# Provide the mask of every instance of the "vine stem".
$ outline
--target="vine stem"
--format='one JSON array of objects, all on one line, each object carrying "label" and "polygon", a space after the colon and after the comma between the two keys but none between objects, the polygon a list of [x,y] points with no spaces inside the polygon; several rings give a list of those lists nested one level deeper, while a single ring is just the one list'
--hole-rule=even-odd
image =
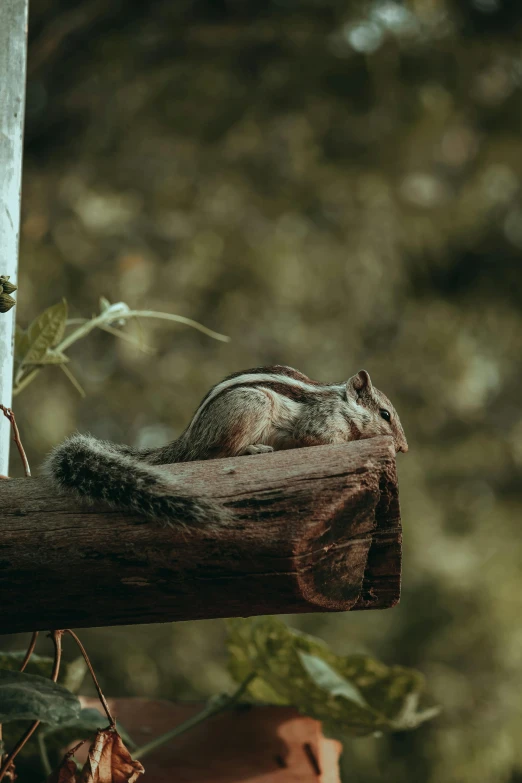
[{"label": "vine stem", "polygon": [[161,735],[150,742],[134,750],[132,754],[134,759],[141,759],[156,749],[208,719],[229,708],[235,705],[257,675],[254,671],[244,680],[231,696],[224,694],[210,700],[204,709],[181,724],[169,731]]},{"label": "vine stem", "polygon": [[[35,631],[32,635],[30,643],[20,668],[20,672],[24,671],[29,661],[31,656],[34,651],[39,632]],[[0,724],[0,746],[2,745],[3,737],[3,733],[2,724]],[[0,753],[0,770],[2,767],[5,753]]]},{"label": "vine stem", "polygon": [[162,320],[168,320],[192,327],[206,335],[222,342],[230,342],[230,337],[216,332],[206,327],[195,320],[178,315],[148,310],[129,310],[119,313],[111,312],[111,308],[110,308],[99,315],[82,324],[74,331],[64,338],[54,350],[64,352],[68,347],[79,339],[85,336],[95,328],[108,324],[109,326],[116,321],[125,321],[134,318],[144,317],[145,318],[154,318]]},{"label": "vine stem", "polygon": [[[0,769],[0,783],[8,775],[10,767],[12,766],[15,758],[36,730],[40,724],[40,720],[36,720],[30,726],[11,752],[6,758]],[[55,651],[53,667],[51,678],[53,682],[57,681],[60,668],[62,652],[62,638],[64,631],[60,630],[56,630],[51,633]]]},{"label": "vine stem", "polygon": [[[224,342],[230,342],[229,336],[218,333],[191,319],[179,315],[147,310],[142,311],[129,309],[116,312],[109,307],[98,315],[88,320],[78,319],[72,319],[70,323],[80,320],[81,324],[61,341],[53,350],[62,353],[75,342],[84,337],[97,327],[103,329],[107,326],[111,327],[114,322],[125,321],[135,318],[152,318],[173,321],[193,328],[214,339]],[[17,395],[31,383],[41,370],[42,366],[37,366],[24,376],[24,367],[22,366],[18,371],[16,375],[13,390],[13,396]]]},{"label": "vine stem", "polygon": [[110,711],[108,704],[98,682],[88,655],[83,645],[77,635],[71,629],[67,629],[63,632],[70,635],[75,641],[80,650],[89,670],[100,700],[109,721],[111,728],[115,728],[116,722]]},{"label": "vine stem", "polygon": [[16,379],[13,389],[13,397],[20,393],[24,389],[31,383],[38,374],[42,368],[37,367],[25,376],[22,380],[18,381]]},{"label": "vine stem", "polygon": [[26,477],[30,477],[31,473],[29,463],[23,447],[13,411],[0,403],[0,409],[4,415],[10,422],[13,434],[13,439],[16,445],[23,464]]},{"label": "vine stem", "polygon": [[20,668],[20,672],[23,672],[27,666],[32,655],[34,651],[39,633],[38,631],[34,631],[32,635],[30,643],[27,651],[23,661]]},{"label": "vine stem", "polygon": [[52,768],[49,757],[45,740],[45,735],[41,732],[37,735],[37,739],[40,756],[45,775],[48,776],[52,773]]}]

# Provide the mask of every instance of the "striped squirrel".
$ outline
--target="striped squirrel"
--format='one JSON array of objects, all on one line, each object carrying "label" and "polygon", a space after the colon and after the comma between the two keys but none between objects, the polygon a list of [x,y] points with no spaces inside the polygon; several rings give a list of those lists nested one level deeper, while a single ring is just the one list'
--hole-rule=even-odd
[{"label": "striped squirrel", "polygon": [[129,510],[167,523],[212,526],[225,521],[224,514],[210,501],[177,493],[172,487],[172,481],[159,466],[173,463],[262,453],[298,447],[341,443],[383,435],[393,435],[396,452],[407,452],[408,446],[398,415],[387,397],[373,386],[368,372],[362,370],[345,382],[330,384],[313,381],[295,369],[280,365],[257,368],[232,374],[213,387],[203,399],[186,429],[177,440],[160,448],[138,449],[103,441],[81,434],[75,434],[53,450],[44,463],[44,472],[58,488],[92,501],[102,500],[117,508]]}]

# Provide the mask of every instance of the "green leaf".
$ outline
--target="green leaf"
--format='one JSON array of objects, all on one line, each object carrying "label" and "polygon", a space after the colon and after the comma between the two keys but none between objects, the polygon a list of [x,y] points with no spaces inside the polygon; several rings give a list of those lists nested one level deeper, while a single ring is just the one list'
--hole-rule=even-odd
[{"label": "green leaf", "polygon": [[354,702],[364,708],[369,707],[357,687],[336,672],[328,663],[318,656],[298,651],[299,658],[310,677],[316,685],[334,696],[342,696]]},{"label": "green leaf", "polygon": [[[44,741],[52,767],[57,766],[62,759],[64,747],[73,741],[85,739],[89,740],[93,738],[98,728],[106,728],[108,724],[106,716],[94,708],[87,708],[81,710],[77,718],[53,727],[48,724],[41,725],[25,746],[18,759],[17,767],[19,772],[19,778],[21,782],[27,779],[41,781],[41,760],[39,742]],[[3,726],[6,749],[12,749],[30,725],[28,721],[14,721]],[[137,747],[123,727],[117,722],[116,726],[126,745],[131,749]]]},{"label": "green leaf", "polygon": [[27,335],[29,346],[22,360],[21,364],[38,364],[47,363],[45,359],[47,352],[58,344],[61,340],[64,334],[67,319],[68,309],[66,299],[59,303],[50,307],[43,312],[32,322],[27,331]]},{"label": "green leaf", "polygon": [[0,724],[16,720],[40,720],[47,723],[57,724],[77,717],[80,711],[80,704],[77,698],[65,688],[41,676],[7,670],[7,668],[0,671]]},{"label": "green leaf", "polygon": [[435,717],[439,714],[440,710],[439,706],[434,706],[419,710],[419,693],[411,693],[405,698],[403,708],[400,712],[395,722],[398,730],[404,730],[416,728],[419,724]]},{"label": "green leaf", "polygon": [[280,620],[270,617],[246,619],[236,618],[227,621],[229,634],[230,670],[235,680],[240,683],[253,671],[257,675],[247,691],[253,699],[269,703],[293,705],[302,712],[323,722],[338,732],[361,736],[381,732],[411,729],[438,713],[438,707],[419,708],[420,701],[425,698],[425,685],[423,675],[413,670],[398,666],[389,667],[368,656],[361,655],[337,656],[322,641],[289,628]]},{"label": "green leaf", "polygon": [[[65,672],[63,677],[61,677],[61,684],[70,691],[74,693],[78,693],[83,682],[87,669],[87,665],[82,655],[80,655],[65,665]],[[61,674],[64,672],[64,667],[62,663]]]},{"label": "green leaf", "polygon": [[16,324],[15,331],[14,358],[17,370],[21,366],[29,349],[29,338],[28,333],[21,328],[18,324]]},{"label": "green leaf", "polygon": [[[59,753],[65,746],[74,741],[93,738],[98,729],[103,729],[107,727],[108,721],[106,715],[94,708],[83,708],[79,714],[78,717],[54,727],[45,727],[44,736],[48,749],[52,752]],[[121,725],[117,723],[117,729],[125,742],[131,747],[135,747],[135,744]]]},{"label": "green leaf", "polygon": [[[78,657],[67,663],[62,662],[60,673],[60,682],[66,689],[74,693],[78,692],[80,688],[87,670],[87,665],[82,655]],[[28,674],[37,674],[43,677],[50,678],[53,666],[53,658],[45,656],[41,656],[33,653],[25,670]],[[0,651],[0,669],[6,669],[12,671],[19,671],[25,656],[25,651],[7,652]]]},{"label": "green leaf", "polygon": [[63,364],[69,361],[69,357],[68,357],[63,353],[59,351],[48,348],[43,355],[39,360],[34,360],[31,364],[44,365],[54,365]]},{"label": "green leaf", "polygon": [[[37,655],[33,653],[27,666],[25,672],[32,674],[37,674],[48,679],[51,675],[53,664],[53,659],[50,657]],[[20,668],[25,657],[25,651],[5,652],[0,651],[0,669],[19,672]]]}]

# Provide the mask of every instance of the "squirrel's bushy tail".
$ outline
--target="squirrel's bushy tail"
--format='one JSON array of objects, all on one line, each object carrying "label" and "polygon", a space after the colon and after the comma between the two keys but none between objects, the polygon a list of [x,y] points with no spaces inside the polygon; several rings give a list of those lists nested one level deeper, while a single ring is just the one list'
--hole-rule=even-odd
[{"label": "squirrel's bushy tail", "polygon": [[77,497],[91,501],[103,501],[118,509],[125,509],[173,525],[218,527],[228,520],[223,509],[210,501],[189,496],[173,494],[166,475],[158,468],[140,460],[124,447],[120,450],[117,445],[88,436],[78,434],[67,439],[53,450],[44,463],[43,472],[61,490],[74,493]]}]

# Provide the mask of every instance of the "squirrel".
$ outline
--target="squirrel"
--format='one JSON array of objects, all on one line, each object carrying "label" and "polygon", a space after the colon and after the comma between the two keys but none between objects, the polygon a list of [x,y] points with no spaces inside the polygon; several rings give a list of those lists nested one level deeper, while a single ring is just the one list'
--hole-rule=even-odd
[{"label": "squirrel", "polygon": [[169,477],[159,466],[175,463],[263,453],[307,446],[337,444],[384,435],[392,435],[396,452],[407,452],[408,444],[398,415],[388,398],[372,384],[369,374],[363,369],[347,381],[331,384],[314,381],[293,368],[278,365],[256,368],[232,374],[213,387],[202,400],[186,429],[177,440],[158,448],[139,449],[100,440],[87,435],[76,434],[67,439],[50,453],[43,466],[44,473],[58,489],[91,501],[103,500],[118,509],[125,509],[170,524],[209,527],[227,523],[227,513],[209,500],[177,493]]}]

